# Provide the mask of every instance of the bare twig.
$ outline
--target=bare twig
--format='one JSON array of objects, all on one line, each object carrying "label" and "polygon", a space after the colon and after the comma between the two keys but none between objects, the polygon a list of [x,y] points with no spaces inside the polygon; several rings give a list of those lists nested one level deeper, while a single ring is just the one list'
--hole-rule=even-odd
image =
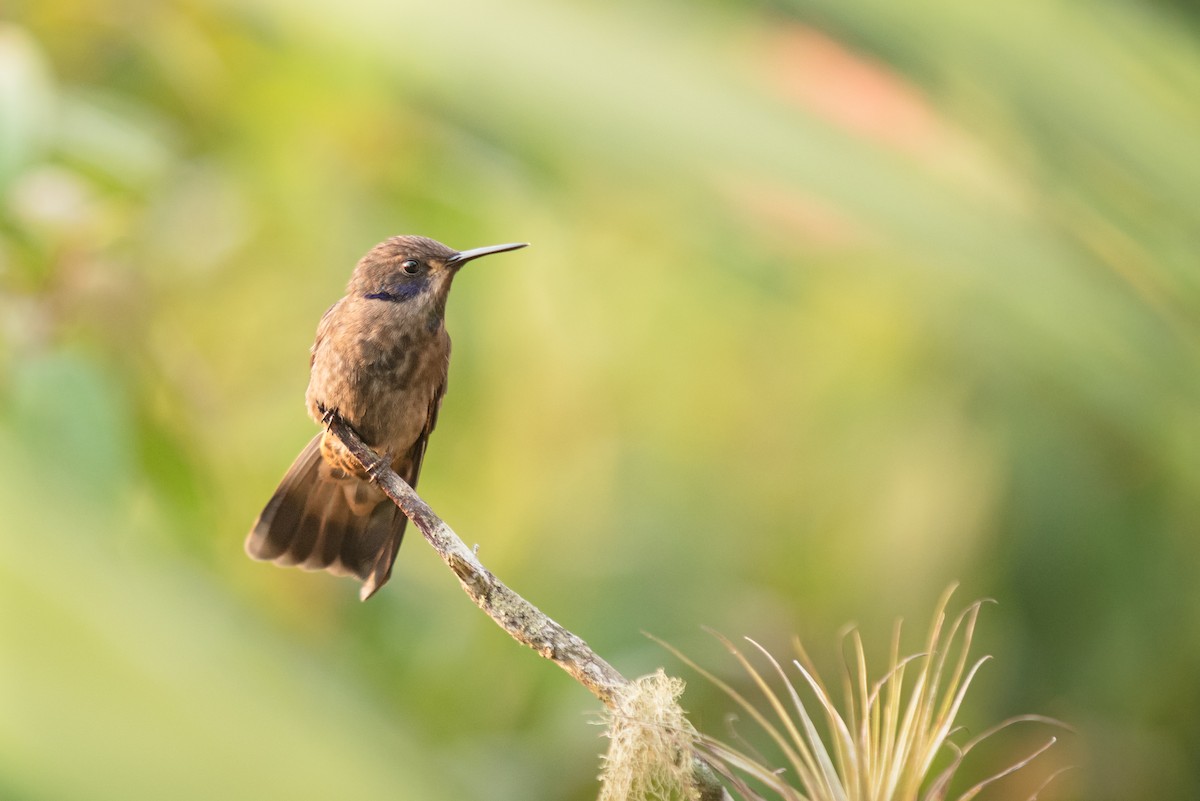
[{"label": "bare twig", "polygon": [[580,638],[564,628],[508,587],[485,568],[475,555],[455,533],[384,460],[375,455],[346,423],[337,416],[329,420],[330,431],[342,441],[392,501],[396,503],[458,578],[469,597],[502,628],[511,636],[556,663],[595,695],[606,707],[613,708],[615,694],[628,685],[629,681],[597,654]]},{"label": "bare twig", "polygon": [[[390,499],[404,512],[459,580],[464,590],[477,605],[515,640],[526,645],[557,664],[591,692],[610,710],[619,710],[619,699],[631,688],[631,682],[591,649],[584,640],[554,621],[507,586],[483,566],[474,553],[389,465],[365,444],[354,430],[337,415],[330,415],[326,421],[331,432],[343,443]],[[711,766],[699,758],[693,760],[693,782],[700,801],[720,801],[731,798],[719,781]]]}]

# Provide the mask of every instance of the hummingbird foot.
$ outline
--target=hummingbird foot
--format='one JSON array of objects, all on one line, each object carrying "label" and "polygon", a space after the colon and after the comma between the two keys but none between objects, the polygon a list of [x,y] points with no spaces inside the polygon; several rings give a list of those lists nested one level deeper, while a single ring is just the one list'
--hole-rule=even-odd
[{"label": "hummingbird foot", "polygon": [[378,473],[383,470],[392,468],[392,457],[389,450],[385,450],[381,453],[376,453],[372,451],[374,457],[370,462],[363,465],[366,472],[372,481],[378,483]]},{"label": "hummingbird foot", "polygon": [[327,429],[331,427],[336,420],[340,420],[340,416],[336,408],[328,408],[323,405],[318,405],[318,410],[322,412],[321,422]]}]

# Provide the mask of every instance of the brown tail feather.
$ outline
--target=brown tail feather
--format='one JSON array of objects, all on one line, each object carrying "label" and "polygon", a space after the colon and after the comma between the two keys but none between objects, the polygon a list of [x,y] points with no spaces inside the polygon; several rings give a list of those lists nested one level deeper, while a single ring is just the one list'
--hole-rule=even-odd
[{"label": "brown tail feather", "polygon": [[305,448],[293,463],[253,527],[245,542],[246,552],[253,558],[285,566],[296,565],[308,570],[326,570],[334,574],[354,576],[364,582],[360,594],[364,601],[388,581],[407,519],[375,485],[330,467],[321,456],[319,433]]}]

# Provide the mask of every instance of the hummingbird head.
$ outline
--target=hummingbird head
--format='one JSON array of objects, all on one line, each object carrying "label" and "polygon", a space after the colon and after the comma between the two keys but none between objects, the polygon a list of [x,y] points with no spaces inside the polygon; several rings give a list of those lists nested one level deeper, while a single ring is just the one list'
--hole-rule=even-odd
[{"label": "hummingbird head", "polygon": [[358,262],[347,289],[348,294],[374,301],[403,304],[411,307],[424,306],[441,314],[453,279],[461,267],[471,260],[487,255],[526,247],[526,243],[513,243],[458,251],[424,236],[393,236],[373,248]]}]

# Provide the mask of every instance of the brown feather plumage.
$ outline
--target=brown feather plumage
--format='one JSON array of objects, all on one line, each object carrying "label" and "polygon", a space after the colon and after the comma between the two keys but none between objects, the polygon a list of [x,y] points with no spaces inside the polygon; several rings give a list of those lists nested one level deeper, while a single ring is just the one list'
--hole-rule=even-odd
[{"label": "brown feather plumage", "polygon": [[[306,399],[310,415],[320,423],[330,411],[339,415],[377,452],[388,457],[394,470],[412,486],[416,486],[428,440],[436,422],[448,375],[450,340],[444,326],[445,303],[454,277],[463,264],[476,257],[524,245],[504,245],[459,253],[427,237],[393,237],[375,247],[357,264],[344,296],[320,320],[311,356],[311,374]],[[247,536],[245,547],[251,558],[354,577],[362,582],[360,596],[364,601],[388,581],[407,519],[370,479],[337,439],[326,432],[314,437],[295,460]]]}]

